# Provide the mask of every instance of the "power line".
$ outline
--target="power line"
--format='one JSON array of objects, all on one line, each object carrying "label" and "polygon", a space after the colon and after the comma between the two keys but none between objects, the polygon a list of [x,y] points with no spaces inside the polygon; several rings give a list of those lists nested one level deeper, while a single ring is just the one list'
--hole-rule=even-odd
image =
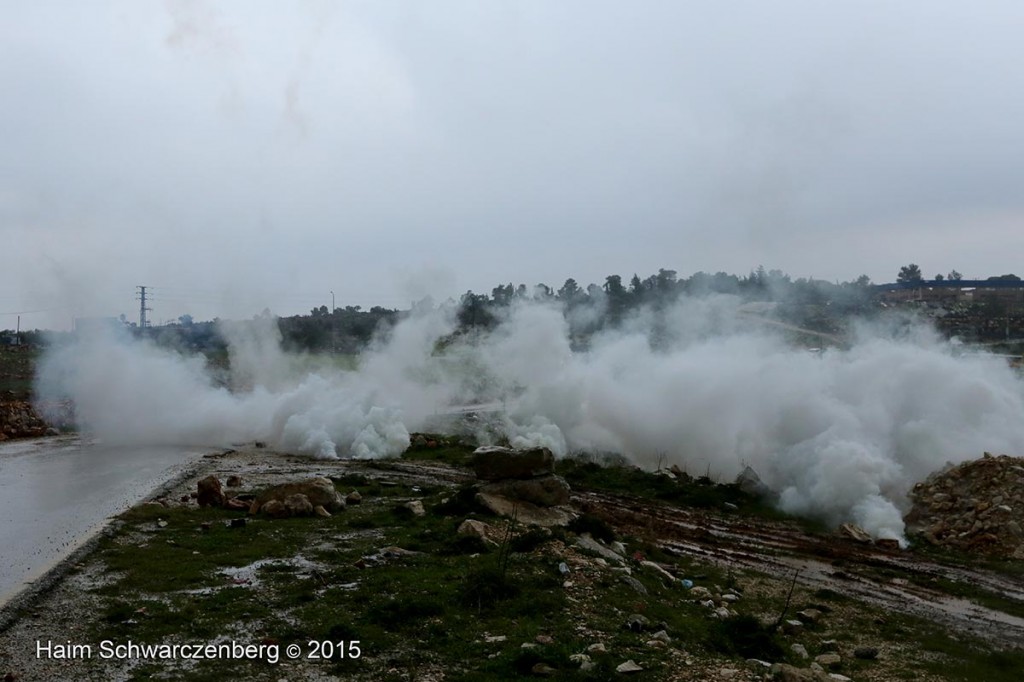
[{"label": "power line", "polygon": [[62,306],[56,307],[43,309],[29,310],[5,312],[0,312],[0,315],[17,315],[30,314],[55,311],[64,310],[68,309],[68,306]]},{"label": "power line", "polygon": [[139,290],[137,297],[140,301],[140,318],[139,325],[140,329],[144,329],[149,326],[146,313],[152,311],[152,308],[147,307],[147,287],[140,285],[135,288]]}]

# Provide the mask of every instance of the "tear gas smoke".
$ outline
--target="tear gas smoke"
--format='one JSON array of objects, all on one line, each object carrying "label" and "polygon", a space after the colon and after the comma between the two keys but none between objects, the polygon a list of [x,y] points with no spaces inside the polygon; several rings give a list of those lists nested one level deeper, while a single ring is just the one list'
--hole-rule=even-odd
[{"label": "tear gas smoke", "polygon": [[902,335],[863,327],[851,349],[809,353],[737,315],[739,300],[725,295],[683,299],[667,311],[643,313],[625,321],[619,330],[594,335],[586,352],[571,349],[573,322],[555,307],[538,304],[517,305],[488,336],[454,341],[452,311],[417,312],[397,325],[388,338],[363,354],[357,370],[309,369],[309,363],[281,352],[276,324],[240,323],[221,330],[229,344],[236,392],[214,385],[201,360],[107,333],[51,350],[41,363],[37,379],[40,397],[72,396],[83,428],[108,441],[201,444],[263,438],[281,448],[317,457],[386,457],[400,454],[409,445],[409,433],[454,405],[501,400],[504,435],[516,446],[547,445],[559,456],[578,450],[621,453],[640,466],[669,465],[728,481],[749,464],[774,491],[783,510],[836,522],[852,520],[879,537],[902,538],[907,488],[944,464],[978,456],[982,450],[1024,452],[1024,385],[1001,358],[964,354],[925,329]]}]

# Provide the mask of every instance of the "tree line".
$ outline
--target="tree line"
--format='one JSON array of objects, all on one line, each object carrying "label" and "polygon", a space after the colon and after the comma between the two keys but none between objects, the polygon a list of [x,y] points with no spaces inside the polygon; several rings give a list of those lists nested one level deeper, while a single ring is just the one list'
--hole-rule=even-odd
[{"label": "tree line", "polygon": [[699,272],[684,278],[679,277],[677,271],[663,268],[643,279],[635,273],[626,284],[619,274],[608,275],[600,286],[594,282],[582,287],[574,278],[568,278],[557,290],[543,282],[530,287],[509,283],[496,286],[487,294],[468,291],[459,298],[457,317],[461,329],[494,328],[503,316],[503,311],[515,302],[528,300],[561,305],[569,316],[577,308],[590,308],[594,313],[590,331],[619,325],[630,313],[643,308],[662,310],[683,296],[699,296],[717,293],[735,295],[746,301],[774,302],[780,305],[780,317],[796,317],[793,322],[807,322],[808,309],[830,307],[833,314],[842,315],[866,312],[871,301],[871,281],[865,274],[849,282],[835,283],[809,278],[793,279],[783,271],[760,267],[743,277],[718,271],[714,274]]}]

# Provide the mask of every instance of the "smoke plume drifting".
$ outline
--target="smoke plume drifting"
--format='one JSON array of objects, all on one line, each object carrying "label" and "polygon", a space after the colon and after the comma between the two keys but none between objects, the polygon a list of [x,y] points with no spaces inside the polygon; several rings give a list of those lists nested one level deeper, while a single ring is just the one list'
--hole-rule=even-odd
[{"label": "smoke plume drifting", "polygon": [[382,457],[399,455],[409,444],[409,430],[419,430],[432,416],[456,406],[492,402],[503,406],[504,435],[515,445],[545,445],[561,456],[579,450],[620,453],[641,466],[671,465],[726,481],[750,465],[775,492],[783,510],[836,522],[852,520],[880,537],[902,538],[906,493],[911,485],[947,463],[977,457],[983,451],[1024,452],[1024,385],[1001,358],[963,354],[925,329],[900,335],[863,328],[849,350],[832,349],[817,353],[797,348],[736,314],[740,301],[728,296],[683,299],[669,310],[645,313],[625,321],[619,330],[594,335],[587,351],[572,350],[570,326],[560,309],[540,304],[516,305],[492,333],[479,338],[450,337],[455,325],[449,311],[418,312],[400,323],[385,341],[363,354],[357,370],[318,369],[280,352],[277,326],[249,323],[224,331],[242,388],[233,392],[213,384],[201,361],[107,333],[52,350],[41,364],[38,379],[40,396],[70,395],[76,402],[81,426],[106,441],[206,444],[252,439],[268,440],[278,447],[316,457]]}]

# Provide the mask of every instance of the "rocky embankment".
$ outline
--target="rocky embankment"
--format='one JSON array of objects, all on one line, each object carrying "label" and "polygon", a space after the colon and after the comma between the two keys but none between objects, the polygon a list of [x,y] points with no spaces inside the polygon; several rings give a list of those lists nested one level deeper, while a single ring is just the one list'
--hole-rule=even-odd
[{"label": "rocky embankment", "polygon": [[1024,557],[1024,458],[985,453],[983,458],[966,462],[934,474],[914,487],[910,494],[914,506],[905,519],[910,533],[918,535],[930,543],[954,549],[1016,559]]},{"label": "rocky embankment", "polygon": [[[12,396],[6,396],[0,399],[0,441],[15,438],[40,437],[46,435],[56,435],[63,423],[70,423],[70,406],[59,406],[54,413],[57,417],[56,423],[50,424],[40,416],[29,401],[17,399]],[[66,413],[66,417],[62,418],[62,413]]]}]

